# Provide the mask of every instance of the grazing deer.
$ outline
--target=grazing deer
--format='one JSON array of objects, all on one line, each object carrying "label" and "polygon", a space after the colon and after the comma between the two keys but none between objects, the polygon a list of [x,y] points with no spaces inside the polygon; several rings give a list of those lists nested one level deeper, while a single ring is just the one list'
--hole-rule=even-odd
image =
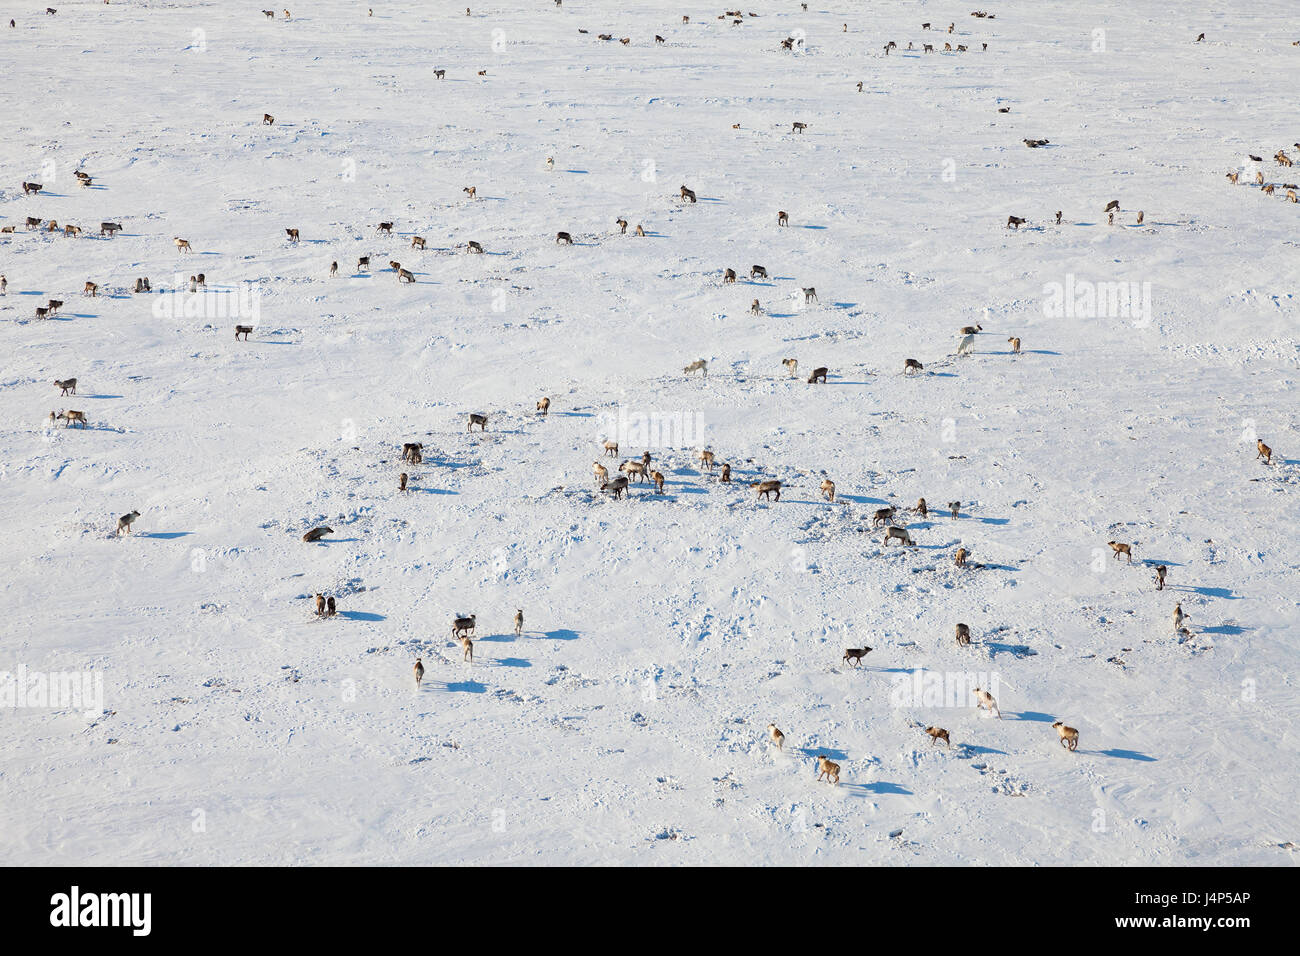
[{"label": "grazing deer", "polygon": [[788,221],[789,217],[787,211],[778,211],[778,226],[784,226],[788,227],[789,223]]},{"label": "grazing deer", "polygon": [[684,368],[684,373],[688,375],[696,371],[700,371],[703,378],[707,379],[707,361],[701,358],[694,361]]},{"label": "grazing deer", "polygon": [[402,267],[400,262],[394,260],[390,260],[388,264],[389,267],[394,274],[400,273]]},{"label": "grazing deer", "polygon": [[731,479],[731,467],[729,463],[723,463],[719,479],[721,483],[730,483]]},{"label": "grazing deer", "polygon": [[779,503],[781,492],[781,482],[777,479],[750,483],[750,487],[755,490],[758,498],[762,498],[771,501],[771,495],[775,493],[775,500]]},{"label": "grazing deer", "polygon": [[1175,632],[1180,629],[1183,621],[1190,617],[1183,612],[1180,602],[1177,602],[1173,614],[1173,620]]},{"label": "grazing deer", "polygon": [[336,615],[337,611],[335,598],[332,596],[327,597],[327,605],[326,616],[331,617]]},{"label": "grazing deer", "polygon": [[824,755],[818,755],[817,758],[819,771],[818,778],[819,782],[824,776],[828,782],[833,784],[838,785],[839,781],[840,767],[837,763],[830,761],[828,757]]},{"label": "grazing deer", "polygon": [[859,666],[865,655],[871,652],[872,648],[865,646],[861,648],[852,648],[846,649],[842,658],[842,662],[849,662],[855,667]]},{"label": "grazing deer", "polygon": [[974,693],[977,703],[977,710],[983,709],[987,709],[989,713],[994,714],[1001,720],[1001,715],[995,699],[992,694],[979,688],[975,688]]},{"label": "grazing deer", "polygon": [[613,493],[615,500],[618,500],[626,491],[628,487],[628,477],[621,475],[612,480],[602,484],[600,489],[602,492],[609,491]]},{"label": "grazing deer", "polygon": [[1067,726],[1061,721],[1056,721],[1051,726],[1057,731],[1061,744],[1068,750],[1073,751],[1077,749],[1078,739],[1079,733],[1077,729]]},{"label": "grazing deer", "polygon": [[298,243],[300,237],[298,228],[286,228],[289,243]]},{"label": "grazing deer", "polygon": [[88,281],[84,284],[83,291],[83,296],[97,297],[99,286],[92,281]]},{"label": "grazing deer", "polygon": [[1257,438],[1257,460],[1261,458],[1265,459],[1266,464],[1271,465],[1271,461],[1272,449],[1261,440]]},{"label": "grazing deer", "polygon": [[885,536],[882,542],[882,546],[887,546],[891,540],[897,540],[903,546],[915,546],[915,542],[911,538],[909,532],[904,528],[890,525],[886,530]]},{"label": "grazing deer", "polygon": [[480,426],[481,431],[485,432],[487,421],[487,415],[480,413],[469,413],[468,420],[467,431],[472,431],[473,426],[477,424]]},{"label": "grazing deer", "polygon": [[904,374],[923,371],[923,364],[915,359],[910,358],[905,359],[904,368]]},{"label": "grazing deer", "polygon": [[696,203],[697,199],[695,191],[688,188],[683,185],[680,188],[681,200],[692,203]]},{"label": "grazing deer", "polygon": [[433,71],[436,79],[442,80],[445,79],[446,69],[436,69]]},{"label": "grazing deer", "polygon": [[923,519],[928,518],[928,510],[926,501],[923,497],[918,499],[917,505],[912,510],[919,514]]},{"label": "grazing deer", "polygon": [[876,510],[873,515],[873,528],[888,524],[894,517],[896,510],[893,506],[887,506]]},{"label": "grazing deer", "polygon": [[394,223],[392,222],[380,222],[377,226],[377,233],[379,233],[391,235]]},{"label": "grazing deer", "polygon": [[146,293],[151,292],[151,288],[149,280],[147,277],[138,277],[136,281],[134,288],[135,293]]},{"label": "grazing deer", "polygon": [[402,472],[399,476],[399,492],[406,492],[408,489],[408,473]]},{"label": "grazing deer", "polygon": [[425,668],[422,662],[422,659],[417,659],[413,668],[417,690],[418,691],[421,687],[422,680],[425,672]]},{"label": "grazing deer", "polygon": [[79,423],[82,428],[87,427],[87,421],[84,411],[68,410],[59,412],[57,418],[65,421],[65,429],[71,426],[74,422]]},{"label": "grazing deer", "polygon": [[1010,215],[1007,221],[1007,228],[1014,228],[1018,229],[1020,225],[1026,224],[1026,218]]},{"label": "grazing deer", "polygon": [[408,270],[404,268],[398,269],[398,278],[399,284],[404,282],[409,283],[415,283],[416,280],[413,274]]},{"label": "grazing deer", "polygon": [[1112,549],[1117,562],[1122,554],[1126,556],[1129,564],[1133,563],[1132,562],[1131,544],[1123,543],[1112,541],[1107,543]]},{"label": "grazing deer", "polygon": [[470,637],[465,635],[455,638],[456,643],[463,649],[463,655],[462,660],[472,664],[473,658],[473,643]]},{"label": "grazing deer", "polygon": [[933,45],[929,44],[923,44],[923,53],[928,54],[935,52]]},{"label": "grazing deer", "polygon": [[666,41],[664,37],[656,34],[653,41],[657,44],[664,44]]},{"label": "grazing deer", "polygon": [[1275,154],[1275,160],[1279,165],[1287,167],[1293,166],[1293,162],[1284,151],[1280,150]]},{"label": "grazing deer", "polygon": [[786,369],[789,377],[792,378],[797,377],[798,373],[798,361],[794,358],[787,358],[782,360],[782,364]]},{"label": "grazing deer", "polygon": [[71,378],[66,380],[55,380],[53,384],[61,389],[61,397],[70,393],[76,395],[77,378]]},{"label": "grazing deer", "polygon": [[764,266],[758,265],[751,265],[750,278],[752,279],[757,277],[768,278],[768,273]]},{"label": "grazing deer", "polygon": [[951,747],[948,730],[933,726],[929,726],[923,731],[932,738],[932,748],[940,740],[944,741],[945,745],[949,748]]},{"label": "grazing deer", "polygon": [[647,469],[644,463],[639,461],[625,461],[620,465],[618,470],[626,475],[629,480],[634,476],[639,477],[641,481],[648,481],[648,476]]},{"label": "grazing deer", "polygon": [[540,413],[543,417],[549,413],[550,401],[549,397],[544,397],[536,403],[536,411]]},{"label": "grazing deer", "polygon": [[178,252],[187,253],[192,253],[192,249],[189,241],[179,237],[174,237],[174,243],[178,250]]},{"label": "grazing deer", "polygon": [[1239,180],[1239,172],[1230,172],[1225,175],[1231,184],[1237,184]]},{"label": "grazing deer", "polygon": [[326,526],[323,526],[312,529],[302,536],[302,540],[306,543],[312,543],[320,541],[326,534],[333,533],[333,529]]},{"label": "grazing deer", "polygon": [[833,503],[835,499],[835,485],[833,481],[828,478],[822,481],[819,487],[820,493]]},{"label": "grazing deer", "polygon": [[417,236],[413,236],[411,240],[411,247],[418,250],[424,251],[426,247],[426,241],[423,237]]},{"label": "grazing deer", "polygon": [[957,623],[955,626],[955,637],[957,645],[962,647],[971,645],[971,635],[969,627],[963,623]]},{"label": "grazing deer", "polygon": [[618,457],[619,449],[619,445],[617,441],[607,440],[603,444],[606,457]]},{"label": "grazing deer", "polygon": [[796,121],[792,123],[792,133],[798,133],[802,134],[807,128],[807,123]]},{"label": "grazing deer", "polygon": [[724,284],[735,284],[737,277],[736,272],[730,268],[724,270],[724,276],[723,280]]},{"label": "grazing deer", "polygon": [[401,459],[404,461],[418,461],[422,451],[422,443],[407,442],[403,444]]},{"label": "grazing deer", "polygon": [[823,384],[827,383],[828,367],[819,367],[814,369],[812,374],[807,381],[808,384],[816,383],[819,381]]},{"label": "grazing deer", "polygon": [[29,231],[33,228],[39,228],[43,220],[38,217],[32,217],[28,216],[25,221],[25,230]]},{"label": "grazing deer", "polygon": [[244,340],[248,342],[248,336],[253,330],[253,326],[247,325],[235,325],[235,340],[238,341],[241,334],[244,336]]},{"label": "grazing deer", "polygon": [[560,244],[566,244],[573,245],[573,240],[571,234],[565,231],[559,231],[556,235],[556,242]]},{"label": "grazing deer", "polygon": [[83,231],[81,227],[71,224],[67,224],[64,228],[65,237],[70,237],[74,238],[80,236]]},{"label": "grazing deer", "polygon": [[275,119],[271,114],[267,113],[263,115],[262,125],[269,126],[274,125]]},{"label": "grazing deer", "polygon": [[115,534],[130,534],[133,523],[140,517],[140,513],[137,509],[119,517],[116,528]]},{"label": "grazing deer", "polygon": [[63,300],[53,299],[49,299],[47,304],[50,314],[56,314],[58,311],[64,304]]},{"label": "grazing deer", "polygon": [[753,315],[761,315],[761,308],[759,300],[756,298],[751,301],[750,313]]},{"label": "grazing deer", "polygon": [[467,254],[483,254],[484,250],[482,245],[478,241],[470,240],[467,244]]},{"label": "grazing deer", "polygon": [[770,723],[767,728],[770,740],[779,748],[783,750],[783,746],[785,735],[778,729],[774,723]]},{"label": "grazing deer", "polygon": [[463,192],[471,199],[476,199],[476,186],[468,186],[463,188]]},{"label": "grazing deer", "polygon": [[662,495],[664,491],[665,476],[657,470],[652,472],[651,476],[656,488],[656,493]]},{"label": "grazing deer", "polygon": [[364,271],[368,272],[370,269],[370,256],[363,256],[358,259],[357,267],[357,271]]},{"label": "grazing deer", "polygon": [[955,566],[962,568],[966,567],[966,560],[968,556],[968,550],[964,547],[959,547],[954,556],[954,562]]}]

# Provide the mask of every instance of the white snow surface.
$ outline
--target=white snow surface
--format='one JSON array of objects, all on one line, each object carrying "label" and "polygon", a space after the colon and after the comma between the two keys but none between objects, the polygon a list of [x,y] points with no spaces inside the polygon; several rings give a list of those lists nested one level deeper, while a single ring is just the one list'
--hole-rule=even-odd
[{"label": "white snow surface", "polygon": [[[692,0],[470,2],[314,2],[267,20],[257,3],[67,1],[2,13],[5,136],[0,138],[0,250],[0,507],[5,533],[0,670],[96,675],[103,705],[0,709],[0,855],[7,864],[1295,864],[1300,770],[1296,676],[1300,454],[1296,392],[1300,207],[1254,185],[1300,178],[1272,158],[1300,138],[1291,101],[1300,60],[1292,5],[1133,2],[798,2],[754,0],[739,26]],[[1046,315],[1050,283],[1149,283],[1150,316]],[[650,450],[666,493],[635,482],[623,501],[599,493],[591,475],[605,438],[621,438],[619,462]],[[959,701],[899,699],[914,674],[995,682],[1002,721]],[[260,314],[247,343],[212,309],[219,289],[258,288]],[[899,512],[917,546],[884,546],[872,512],[925,496],[930,517]],[[478,617],[472,665],[449,636],[453,616]],[[83,226],[79,239],[23,228],[27,215]],[[729,486],[694,461],[706,446],[733,469]],[[88,428],[48,427],[49,411],[85,410]],[[839,786],[816,781],[818,754],[841,764]],[[782,480],[780,502],[757,501],[750,481]],[[979,323],[971,355],[955,357],[959,328]],[[1079,729],[1078,751],[1061,748],[1054,720]],[[337,617],[314,616],[315,592],[337,597]],[[845,647],[873,647],[860,669],[841,662]],[[1133,565],[1113,560],[1108,540],[1133,543]],[[926,725],[946,727],[954,746],[932,748]],[[1191,616],[1181,642],[1171,623],[1175,601]],[[129,538],[112,532],[132,508],[142,512]],[[401,443],[419,442],[423,464],[400,462]],[[33,318],[49,297],[67,303],[52,319]],[[189,294],[182,280],[202,271],[210,291]],[[61,397],[50,381],[74,376],[78,394]],[[1275,449],[1271,466],[1256,458],[1255,434]],[[487,431],[466,431],[468,412],[487,413]],[[958,647],[955,623],[969,623],[976,643]]]}]

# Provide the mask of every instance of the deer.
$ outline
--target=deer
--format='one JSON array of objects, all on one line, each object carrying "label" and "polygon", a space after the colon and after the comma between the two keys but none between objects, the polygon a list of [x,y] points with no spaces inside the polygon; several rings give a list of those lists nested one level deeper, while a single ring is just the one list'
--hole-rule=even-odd
[{"label": "deer", "polygon": [[394,223],[390,221],[391,222],[382,222],[378,223],[376,229],[377,233],[391,235]]},{"label": "deer", "polygon": [[1012,354],[1017,355],[1021,354],[1021,339],[1018,337],[1011,337],[1006,340],[1012,347]]},{"label": "deer", "polygon": [[792,122],[792,133],[798,133],[802,134],[807,128],[807,124],[799,121]]},{"label": "deer", "polygon": [[89,280],[85,282],[83,289],[83,296],[97,297],[98,293],[99,287],[95,282]]},{"label": "deer", "polygon": [[287,237],[290,243],[298,243],[300,238],[299,231],[297,228],[286,228]]},{"label": "deer", "polygon": [[606,457],[618,457],[619,451],[619,445],[617,441],[611,440],[606,440],[603,444],[604,451]]},{"label": "deer", "polygon": [[842,658],[842,662],[849,662],[855,667],[859,666],[862,660],[873,649],[865,646],[861,648],[852,648],[846,649]]},{"label": "deer", "polygon": [[618,470],[624,473],[630,482],[633,476],[639,477],[642,482],[649,480],[646,467],[641,461],[625,461],[620,465]]},{"label": "deer", "polygon": [[751,265],[750,278],[752,279],[758,277],[764,278],[764,279],[768,278],[768,273],[764,266],[758,265]]},{"label": "deer", "polygon": [[828,782],[838,786],[839,781],[840,765],[829,760],[826,755],[818,755],[817,758],[819,772],[817,780],[820,781],[824,776]]},{"label": "deer", "polygon": [[625,475],[621,475],[613,479],[602,484],[600,489],[602,492],[609,491],[613,493],[615,500],[618,500],[626,491],[628,487],[628,479]]},{"label": "deer", "polygon": [[598,461],[593,462],[593,472],[594,478],[597,484],[602,484],[608,481],[609,476],[608,469]]},{"label": "deer", "polygon": [[924,365],[916,359],[909,358],[905,359],[904,368],[904,375],[923,371]]},{"label": "deer", "polygon": [[923,731],[932,738],[932,748],[939,740],[943,740],[947,747],[951,749],[951,745],[948,730],[933,726],[927,726]]},{"label": "deer", "polygon": [[873,528],[888,524],[893,518],[896,512],[895,508],[891,506],[887,506],[876,510],[873,515]]},{"label": "deer", "polygon": [[484,250],[482,245],[478,241],[470,240],[467,244],[466,250],[468,254],[483,254]]},{"label": "deer", "polygon": [[61,388],[61,397],[70,393],[76,395],[77,378],[71,378],[66,380],[54,380],[54,386]]},{"label": "deer", "polygon": [[833,481],[828,478],[821,482],[819,488],[820,492],[829,502],[834,503],[835,499],[835,485]]},{"label": "deer", "polygon": [[101,237],[107,235],[110,239],[118,232],[122,230],[121,224],[112,222],[101,222],[100,233]]},{"label": "deer", "polygon": [[778,226],[788,227],[789,221],[788,213],[785,211],[778,211]]},{"label": "deer", "polygon": [[683,185],[680,188],[681,199],[686,202],[692,203],[696,203],[697,199],[695,191],[690,189]]},{"label": "deer", "polygon": [[688,375],[696,371],[700,371],[703,378],[707,379],[708,368],[706,359],[701,358],[696,360],[684,367],[684,373]]},{"label": "deer", "polygon": [[781,487],[782,483],[778,480],[767,480],[751,483],[750,487],[756,491],[757,497],[761,499],[772,500],[771,495],[775,494],[775,501],[779,502],[781,493]]},{"label": "deer", "polygon": [[712,450],[702,449],[697,452],[695,456],[701,467],[706,469],[711,472],[715,466],[715,454]]},{"label": "deer", "polygon": [[955,553],[954,558],[954,563],[956,567],[963,568],[967,567],[966,560],[968,556],[968,550],[964,547],[959,547]]},{"label": "deer", "polygon": [[1126,556],[1130,565],[1132,561],[1131,544],[1122,543],[1115,541],[1111,541],[1107,543],[1113,549],[1114,558],[1118,561],[1121,554]]},{"label": "deer", "polygon": [[626,235],[628,224],[628,220],[621,218],[616,219],[616,224],[620,229],[620,234]]},{"label": "deer", "polygon": [[794,358],[787,358],[782,360],[781,364],[785,367],[789,378],[795,378],[798,374],[798,361]]},{"label": "deer", "polygon": [[549,409],[551,403],[549,397],[544,397],[536,403],[536,410],[540,415],[544,417],[548,415]]},{"label": "deer", "polygon": [[137,509],[131,512],[118,518],[115,534],[130,534],[132,525],[140,517],[140,513]]},{"label": "deer", "polygon": [[1063,747],[1070,751],[1076,750],[1078,743],[1078,739],[1079,733],[1077,729],[1068,726],[1059,720],[1050,725],[1057,731],[1059,739]]},{"label": "deer", "polygon": [[248,336],[253,330],[253,326],[249,325],[235,325],[235,340],[238,341],[241,334],[244,336],[244,340],[248,342]]},{"label": "deer", "polygon": [[814,369],[812,374],[807,381],[808,384],[813,384],[819,381],[823,384],[827,383],[828,367],[819,367]]},{"label": "deer", "polygon": [[566,244],[573,245],[573,240],[571,234],[565,231],[560,231],[556,233],[556,244]]},{"label": "deer", "polygon": [[472,431],[473,425],[479,425],[481,431],[485,433],[487,421],[487,415],[482,413],[469,413],[468,420],[467,431]]},{"label": "deer", "polygon": [[191,243],[187,240],[179,237],[174,237],[173,242],[180,253],[192,253]]},{"label": "deer", "polygon": [[737,278],[736,272],[730,268],[724,270],[723,283],[726,284],[733,284],[736,282]]},{"label": "deer", "polygon": [[973,692],[976,699],[976,704],[977,710],[983,709],[987,709],[989,713],[996,715],[998,719],[1002,719],[999,708],[993,695],[986,691],[976,687]]},{"label": "deer", "polygon": [[891,540],[897,540],[901,546],[915,546],[915,543],[911,537],[907,529],[891,525],[886,530],[885,536],[882,542],[882,546],[887,546]]},{"label": "deer", "polygon": [[452,627],[452,635],[454,639],[469,635],[475,631],[476,623],[476,615],[472,614],[467,617],[458,616],[453,620]]},{"label": "deer", "polygon": [[312,529],[302,536],[302,540],[306,543],[312,543],[320,541],[326,534],[333,533],[333,529],[326,526],[323,526]]},{"label": "deer", "polygon": [[1271,459],[1272,451],[1271,447],[1266,444],[1261,440],[1257,438],[1257,460],[1261,458],[1265,460],[1266,465],[1271,465]]},{"label": "deer", "polygon": [[779,748],[783,750],[783,746],[785,735],[778,729],[774,723],[770,723],[767,728],[770,740]]},{"label": "deer", "polygon": [[809,287],[802,290],[805,297],[805,304],[819,301],[816,292],[815,287]]},{"label": "deer", "polygon": [[426,242],[425,238],[418,236],[413,236],[410,244],[413,249],[417,249],[423,251],[426,249]]}]

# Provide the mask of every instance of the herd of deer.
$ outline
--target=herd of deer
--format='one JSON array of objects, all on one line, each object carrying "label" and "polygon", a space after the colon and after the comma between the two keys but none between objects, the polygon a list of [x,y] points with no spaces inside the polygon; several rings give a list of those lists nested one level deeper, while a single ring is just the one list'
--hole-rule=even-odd
[{"label": "herd of deer", "polygon": [[[593,461],[593,473],[600,490],[620,499],[633,481],[653,483],[656,494],[663,495],[666,478],[661,471],[651,467],[653,458],[647,449],[639,459],[622,460],[618,476],[611,479],[607,465]],[[922,497],[911,510],[887,506],[873,511],[873,527],[884,527],[883,547],[895,541],[905,547],[917,547],[905,524],[897,519],[903,510],[928,518],[927,501]],[[451,638],[462,647],[464,661],[472,663],[476,614],[454,617]],[[83,234],[80,227],[28,216],[24,230],[41,229],[73,238]],[[731,483],[731,464],[718,462],[714,450],[700,449],[695,456],[700,468],[712,474],[720,464],[722,484]],[[759,500],[780,502],[783,483],[779,479],[767,478],[748,483]],[[1272,195],[1280,184],[1288,201],[1297,202],[1297,184],[1267,182],[1262,171],[1256,170],[1255,181],[1265,195]],[[818,778],[838,785],[841,767],[824,755],[816,756]],[[1058,720],[1052,724],[1063,747],[1071,751],[1077,748],[1079,731]],[[81,410],[50,412],[49,422],[87,427],[86,415]],[[1001,719],[997,702],[987,690],[974,689],[975,707]],[[337,613],[336,598],[315,593],[315,615],[330,618]],[[400,460],[415,465],[423,463],[422,443],[404,443]],[[957,355],[968,354],[973,337],[983,330],[979,325],[961,329]],[[857,668],[872,647],[846,648],[841,660]],[[115,534],[129,535],[140,512],[136,509],[118,518]],[[935,746],[941,740],[951,748],[949,731],[929,725],[923,730]],[[1123,558],[1132,564],[1132,544],[1108,541],[1116,560]],[[468,413],[467,430],[487,431],[488,416],[483,413]],[[399,283],[415,283],[415,275],[396,261],[388,262]],[[827,477],[818,485],[819,494],[832,504],[836,502],[836,483]],[[303,534],[303,542],[320,542],[334,530],[322,525]],[[959,622],[955,627],[956,643],[963,648],[971,644],[970,626]],[[709,363],[701,357],[683,369],[687,376],[697,371],[707,380]],[[62,395],[76,395],[77,378],[54,380]],[[122,230],[121,223],[101,222],[99,235],[110,239]],[[38,319],[55,314],[63,301],[50,299],[47,306],[36,308]],[[827,382],[828,367],[816,367],[806,381],[810,384]],[[774,724],[768,724],[769,738],[780,750],[786,737]],[[1257,439],[1257,457],[1271,466],[1272,448]],[[605,458],[619,458],[619,443],[609,439],[602,444]],[[904,362],[903,375],[923,372],[923,363],[908,357]],[[958,547],[953,558],[956,567],[967,568],[968,548]],[[41,183],[22,181],[23,195],[39,195],[44,187]],[[790,378],[798,377],[799,362],[793,357],[781,361]],[[696,204],[696,192],[682,184],[678,192],[683,203]],[[194,252],[188,239],[172,237],[178,254]],[[417,659],[413,668],[417,690],[421,686],[425,670],[422,659]],[[1186,617],[1178,604],[1174,612],[1175,632],[1187,633],[1182,624]],[[1282,149],[1272,157],[1278,165],[1289,169],[1294,162]],[[1156,568],[1156,589],[1164,588],[1168,568],[1162,564]],[[1111,225],[1120,209],[1118,200],[1111,201],[1104,210]],[[538,415],[547,416],[552,400],[545,396],[535,404]],[[752,264],[748,278],[769,278],[765,266]],[[80,169],[74,174],[82,188],[92,186],[93,178]],[[560,230],[555,237],[556,244],[573,245],[572,233]],[[513,621],[515,636],[522,634],[523,610],[517,608]],[[288,227],[284,230],[291,245],[300,242],[300,229]],[[805,304],[818,301],[815,287],[802,288]],[[483,254],[483,245],[472,239],[465,246],[466,253]],[[961,501],[948,502],[948,511],[954,521],[960,517]],[[792,36],[781,42],[781,47],[791,51],[804,40]],[[411,249],[426,251],[426,239],[415,235],[410,242]],[[717,16],[741,24],[742,13],[737,9]],[[1047,139],[1024,139],[1027,148],[1040,148],[1050,144]],[[136,279],[135,292],[151,292],[148,278]],[[1016,229],[1028,220],[1014,215],[1008,217],[1007,228]],[[789,212],[778,210],[777,227],[789,227]],[[377,233],[392,236],[393,222],[379,222]],[[99,285],[87,280],[83,295],[98,296]],[[737,272],[726,267],[722,283],[736,284]],[[801,134],[809,128],[807,122],[793,121],[790,132]],[[1014,356],[1021,353],[1021,340],[1015,336],[1008,338]],[[247,338],[252,326],[236,325],[234,336]],[[359,257],[357,271],[369,271],[370,255]],[[408,472],[399,475],[399,491],[408,491]],[[621,216],[615,222],[625,236],[630,222]],[[202,274],[191,278],[190,290],[205,284]],[[263,115],[262,125],[274,126],[275,118],[269,113]],[[463,187],[470,200],[476,199],[476,186]],[[971,17],[993,19],[995,15],[977,10]],[[752,300],[751,313],[761,314],[759,299]],[[1239,171],[1226,174],[1231,183],[1239,183]],[[0,296],[6,293],[7,279],[0,275]],[[894,40],[885,45],[886,55],[898,48]],[[636,225],[634,235],[646,236],[641,224]],[[329,275],[337,275],[337,260],[330,265]],[[1136,224],[1143,224],[1144,212],[1137,211]],[[922,45],[925,53],[935,52],[933,44]],[[263,10],[267,19],[275,19],[274,10]],[[443,80],[446,71],[438,68],[434,76]],[[1062,211],[1055,212],[1055,223],[1061,225]],[[959,43],[954,52],[967,52],[967,47]],[[922,31],[932,30],[931,22],[921,24]],[[14,226],[5,226],[0,232],[14,233]],[[1250,155],[1252,162],[1263,163],[1261,156]],[[612,34],[600,34],[601,40],[613,40]],[[954,51],[951,43],[944,43],[944,51]],[[948,24],[947,33],[955,32],[955,23]],[[665,43],[663,36],[655,35],[655,43]],[[292,19],[287,8],[282,19]],[[631,38],[619,39],[626,46]]]},{"label": "herd of deer", "polygon": [[[1259,187],[1264,195],[1274,195],[1279,186],[1283,189],[1286,201],[1294,203],[1300,202],[1296,192],[1300,189],[1300,185],[1289,183],[1276,183],[1267,181],[1262,169],[1257,168],[1255,172],[1255,185]],[[1273,158],[1277,165],[1286,168],[1291,168],[1294,162],[1283,149],[1278,149]],[[1241,176],[1241,170],[1227,172],[1226,177],[1231,184],[1238,184]],[[1248,154],[1248,158],[1255,164],[1260,164],[1264,162],[1263,157],[1259,155]],[[1294,148],[1300,151],[1300,143],[1295,143]]]}]

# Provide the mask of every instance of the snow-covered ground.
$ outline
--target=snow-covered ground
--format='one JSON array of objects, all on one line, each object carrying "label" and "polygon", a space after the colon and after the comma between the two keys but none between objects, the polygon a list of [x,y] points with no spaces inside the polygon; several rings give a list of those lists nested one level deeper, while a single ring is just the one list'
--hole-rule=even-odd
[{"label": "snow-covered ground", "polygon": [[[715,6],[657,0],[403,3],[321,0],[267,20],[256,3],[76,1],[0,12],[7,134],[0,139],[0,236],[0,507],[5,533],[0,671],[36,674],[0,711],[0,857],[10,864],[556,863],[1293,864],[1300,784],[1296,675],[1300,434],[1296,398],[1300,207],[1253,184],[1300,179],[1271,158],[1300,138],[1290,101],[1299,58],[1290,3],[1000,2],[982,19],[954,2],[756,2],[737,26]],[[649,450],[667,483],[614,500],[597,492],[591,472],[606,437],[621,440],[621,461]],[[925,496],[931,515],[901,514],[917,547],[884,546],[872,512]],[[86,676],[103,701],[28,708],[53,674]],[[237,343],[217,293],[243,287],[256,331]],[[449,638],[453,616],[478,617],[473,664]],[[83,226],[80,239],[23,229],[26,216]],[[975,711],[972,684],[996,687],[1002,721]],[[699,447],[733,466],[729,486],[696,467]],[[48,428],[50,410],[84,410],[88,428]],[[819,753],[841,764],[839,787],[815,780]],[[1136,292],[1132,314],[1110,314],[1116,282]],[[747,484],[783,480],[780,502],[759,502]],[[955,357],[958,328],[979,323],[971,356]],[[1078,751],[1061,749],[1054,720],[1079,729]],[[338,617],[314,617],[315,592],[337,597]],[[399,461],[402,442],[424,442],[423,465]],[[1133,543],[1133,565],[1112,560],[1108,540]],[[142,512],[130,537],[113,537],[117,516]],[[947,728],[953,748],[931,747],[927,724]],[[1181,642],[1170,618],[1176,601],[1191,617]],[[874,649],[856,670],[840,657],[865,643]],[[67,303],[51,320],[33,318],[51,296]],[[488,413],[487,432],[466,431],[467,412]],[[1275,449],[1271,467],[1256,459],[1255,434]],[[395,258],[417,279],[402,285],[385,265]],[[61,397],[50,381],[74,376],[78,394]],[[976,643],[956,646],[955,623],[969,623]],[[317,524],[334,529],[319,545],[300,540]],[[681,370],[703,356],[708,379]],[[183,291],[200,270],[210,291]]]}]

